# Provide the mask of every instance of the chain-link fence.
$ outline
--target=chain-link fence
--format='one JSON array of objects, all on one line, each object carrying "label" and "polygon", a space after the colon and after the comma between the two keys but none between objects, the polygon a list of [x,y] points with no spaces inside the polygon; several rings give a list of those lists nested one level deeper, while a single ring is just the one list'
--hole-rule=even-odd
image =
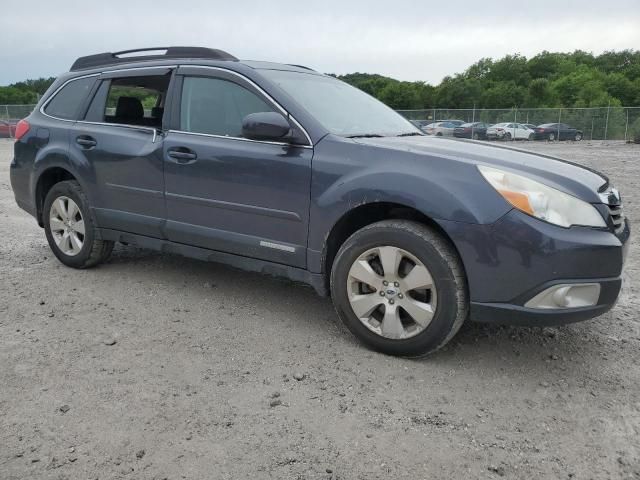
[{"label": "chain-link fence", "polygon": [[27,116],[33,111],[35,105],[31,104],[32,105],[0,105],[0,138],[12,138],[15,134],[15,129],[18,121]]},{"label": "chain-link fence", "polygon": [[[467,122],[482,122],[490,124],[509,122],[534,125],[563,123],[582,131],[584,140],[629,140],[640,139],[640,107],[602,107],[600,108],[560,108],[464,109],[436,109],[414,110],[397,110],[401,114],[411,120],[416,120],[432,122],[447,120],[461,120]],[[0,136],[12,136],[18,120],[29,115],[36,105],[0,105]]]},{"label": "chain-link fence", "polygon": [[465,109],[437,109],[415,110],[398,110],[400,114],[411,120],[434,122],[446,120],[460,120],[466,122],[482,122],[490,124],[509,122],[534,125],[551,124],[565,124],[582,131],[584,139],[601,140],[632,140],[640,137],[640,107],[603,107],[599,108],[559,108]]}]

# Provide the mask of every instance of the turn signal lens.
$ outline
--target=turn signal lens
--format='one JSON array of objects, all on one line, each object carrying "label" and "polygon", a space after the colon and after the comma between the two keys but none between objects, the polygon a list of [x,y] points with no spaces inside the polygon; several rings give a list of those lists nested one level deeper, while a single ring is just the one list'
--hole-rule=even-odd
[{"label": "turn signal lens", "polygon": [[529,197],[522,193],[500,189],[497,191],[510,203],[516,208],[522,211],[531,215],[534,215],[534,210],[531,205],[529,201]]}]

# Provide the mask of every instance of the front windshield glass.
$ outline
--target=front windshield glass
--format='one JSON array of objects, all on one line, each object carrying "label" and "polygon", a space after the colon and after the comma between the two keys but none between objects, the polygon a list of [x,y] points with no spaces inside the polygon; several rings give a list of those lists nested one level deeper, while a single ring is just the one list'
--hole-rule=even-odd
[{"label": "front windshield glass", "polygon": [[375,136],[420,135],[420,131],[406,119],[387,106],[360,90],[332,77],[288,71],[270,70],[261,70],[264,75],[279,86],[311,114],[331,133],[345,137]]}]

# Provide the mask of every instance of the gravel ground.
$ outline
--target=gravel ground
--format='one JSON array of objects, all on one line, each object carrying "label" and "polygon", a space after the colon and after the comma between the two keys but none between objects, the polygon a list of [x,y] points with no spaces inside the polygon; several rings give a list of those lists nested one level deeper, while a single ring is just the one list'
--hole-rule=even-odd
[{"label": "gravel ground", "polygon": [[[4,479],[218,479],[268,478],[287,479],[461,478],[582,479],[640,478],[640,335],[638,281],[640,262],[637,246],[632,246],[625,274],[625,289],[616,308],[596,320],[558,328],[512,328],[467,324],[445,350],[420,361],[391,358],[364,349],[338,325],[330,301],[317,297],[310,288],[217,265],[118,245],[110,262],[88,271],[66,269],[51,254],[37,222],[15,205],[8,177],[12,143],[0,139],[0,477]],[[609,143],[539,143],[517,145],[593,166],[609,174],[626,199],[626,214],[640,225],[640,146]]]}]

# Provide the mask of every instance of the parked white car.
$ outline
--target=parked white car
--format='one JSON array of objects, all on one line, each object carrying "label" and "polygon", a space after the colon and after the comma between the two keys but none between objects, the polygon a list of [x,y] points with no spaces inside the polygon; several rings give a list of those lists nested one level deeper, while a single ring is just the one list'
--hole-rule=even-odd
[{"label": "parked white car", "polygon": [[486,134],[488,139],[513,140],[533,140],[535,133],[533,130],[519,123],[505,123],[496,124],[488,128]]}]

